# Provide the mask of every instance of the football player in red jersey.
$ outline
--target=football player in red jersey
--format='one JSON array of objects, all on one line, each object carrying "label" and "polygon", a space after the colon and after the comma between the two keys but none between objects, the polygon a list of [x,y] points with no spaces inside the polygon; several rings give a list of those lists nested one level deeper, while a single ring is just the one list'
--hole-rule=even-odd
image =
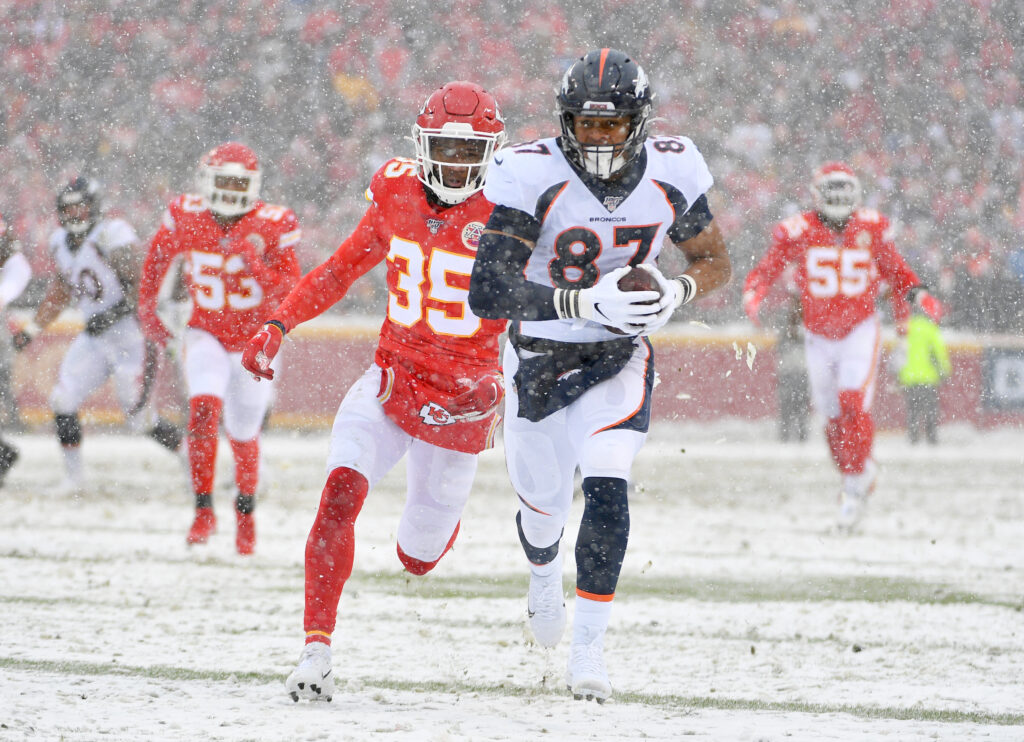
[{"label": "football player in red jersey", "polygon": [[468,284],[480,235],[493,207],[480,193],[489,163],[505,139],[503,120],[494,97],[476,84],[456,80],[430,94],[412,127],[417,159],[394,158],[383,165],[373,177],[366,195],[370,204],[358,226],[327,261],[304,277],[247,345],[241,362],[256,377],[273,378],[271,363],[287,331],[323,312],[343,297],[355,280],[385,260],[389,301],[373,364],[346,394],[335,417],[327,466],[329,474],[306,546],[304,627],[307,641],[296,669],[285,684],[292,699],[329,700],[333,692],[330,645],[342,589],[352,570],[355,520],[370,489],[407,454],[407,502],[397,530],[397,555],[407,571],[420,576],[431,570],[454,543],[476,469],[478,453],[491,445],[504,388],[498,366],[498,339],[507,323],[480,319],[467,307]]},{"label": "football player in red jersey", "polygon": [[811,186],[815,209],[787,218],[774,228],[771,247],[746,278],[743,297],[745,313],[756,323],[759,306],[771,286],[789,264],[796,262],[796,279],[801,292],[808,374],[815,407],[827,418],[826,437],[833,458],[842,475],[838,528],[846,532],[858,523],[863,514],[866,498],[874,490],[877,468],[871,457],[874,431],[870,410],[874,394],[880,347],[880,328],[875,306],[882,280],[889,283],[894,316],[898,323],[906,319],[912,302],[937,321],[944,310],[896,250],[888,218],[873,209],[861,208],[861,184],[852,169],[842,162],[829,162],[815,172]]},{"label": "football player in red jersey", "polygon": [[165,346],[172,334],[157,315],[158,296],[163,279],[179,255],[184,259],[185,275],[193,305],[184,340],[184,368],[190,405],[188,436],[191,477],[197,511],[186,541],[190,544],[206,543],[216,526],[212,500],[218,434],[221,415],[236,463],[236,547],[240,554],[251,554],[255,544],[253,509],[258,483],[260,427],[273,395],[268,384],[259,385],[238,366],[246,341],[266,319],[271,311],[301,276],[294,250],[302,235],[295,213],[285,207],[260,201],[261,169],[255,153],[245,144],[229,142],[213,148],[199,163],[199,194],[184,194],[171,201],[146,256],[139,293],[139,315],[146,338]]}]

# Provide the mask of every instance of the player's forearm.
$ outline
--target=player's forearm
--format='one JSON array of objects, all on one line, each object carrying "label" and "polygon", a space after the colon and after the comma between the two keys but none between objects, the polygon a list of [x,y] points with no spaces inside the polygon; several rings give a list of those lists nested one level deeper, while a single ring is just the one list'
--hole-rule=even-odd
[{"label": "player's forearm", "polygon": [[324,263],[302,277],[274,311],[271,318],[281,323],[285,332],[289,332],[297,326],[321,314],[343,298],[353,281],[338,276],[332,269],[329,263]]},{"label": "player's forearm", "polygon": [[473,314],[485,319],[538,320],[558,319],[554,303],[555,289],[527,280],[524,276],[524,269],[532,252],[531,247],[520,239],[500,232],[486,231],[481,238],[471,278],[468,301]]}]

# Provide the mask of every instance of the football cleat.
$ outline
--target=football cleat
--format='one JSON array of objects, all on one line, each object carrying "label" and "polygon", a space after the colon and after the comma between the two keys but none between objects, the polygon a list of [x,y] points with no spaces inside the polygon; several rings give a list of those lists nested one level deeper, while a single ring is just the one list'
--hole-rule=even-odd
[{"label": "football cleat", "polygon": [[555,647],[561,639],[566,623],[566,611],[562,579],[562,556],[560,552],[552,563],[553,571],[549,576],[541,577],[531,571],[528,595],[528,620],[536,642],[541,646],[547,648]]},{"label": "football cleat", "polygon": [[856,528],[865,515],[868,497],[875,491],[877,476],[877,465],[870,458],[865,464],[863,471],[859,474],[845,475],[843,480],[837,524],[839,531],[845,533],[850,533]]},{"label": "football cleat", "polygon": [[211,535],[216,531],[216,518],[212,508],[197,508],[195,518],[187,536],[186,540],[189,545],[206,543]]},{"label": "football cleat", "polygon": [[567,673],[567,687],[576,700],[595,700],[602,705],[612,694],[612,690],[603,659],[603,635],[591,630],[586,641],[573,641],[570,651]]},{"label": "football cleat", "polygon": [[334,693],[334,681],[332,669],[331,647],[325,643],[316,641],[305,645],[296,668],[288,677],[285,683],[287,692],[294,702],[298,702],[300,698],[312,701],[331,701]]},{"label": "football cleat", "polygon": [[237,528],[236,535],[236,549],[239,555],[251,555],[254,551],[256,539],[255,524],[253,513],[242,513],[236,511]]},{"label": "football cleat", "polygon": [[84,494],[85,486],[83,481],[79,478],[74,478],[66,476],[54,487],[53,494],[58,497],[77,497]]}]

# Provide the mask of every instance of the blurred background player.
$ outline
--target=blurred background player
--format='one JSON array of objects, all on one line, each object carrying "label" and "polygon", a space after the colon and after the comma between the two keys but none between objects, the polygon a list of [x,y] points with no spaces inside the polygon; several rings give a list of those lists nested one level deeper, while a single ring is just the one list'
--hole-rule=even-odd
[{"label": "blurred background player", "polygon": [[844,532],[854,527],[863,516],[866,499],[875,487],[877,468],[872,458],[874,426],[870,411],[875,389],[880,349],[880,324],[875,305],[882,279],[890,285],[893,312],[898,323],[904,320],[912,303],[937,320],[943,309],[938,301],[925,288],[895,248],[889,220],[875,209],[861,208],[861,184],[851,168],[842,162],[829,162],[817,169],[810,184],[815,208],[783,220],[774,228],[770,248],[746,278],[743,296],[744,312],[757,325],[759,306],[773,283],[791,263],[797,263],[796,278],[800,287],[808,373],[815,408],[827,419],[825,431],[831,455],[842,476],[838,525]]},{"label": "blurred background player", "polygon": [[369,490],[407,455],[407,500],[397,531],[397,554],[406,571],[418,576],[429,572],[454,543],[476,470],[478,453],[492,444],[503,386],[498,367],[497,342],[507,323],[479,318],[467,306],[468,284],[479,237],[493,207],[480,192],[494,153],[505,141],[504,123],[494,96],[472,83],[454,80],[429,95],[412,127],[417,159],[395,158],[385,163],[373,177],[365,196],[371,202],[358,226],[327,261],[306,275],[247,346],[242,364],[257,377],[274,378],[272,363],[284,335],[297,325],[320,314],[344,297],[355,280],[385,260],[389,302],[373,364],[346,394],[335,416],[327,465],[328,477],[305,551],[305,645],[296,669],[287,677],[286,688],[292,699],[330,700],[333,692],[331,645],[341,593],[353,569],[354,524]]},{"label": "blurred background player", "polygon": [[261,169],[255,153],[245,144],[230,141],[213,148],[201,158],[198,174],[199,194],[181,194],[169,204],[145,260],[139,295],[139,314],[146,337],[165,348],[173,336],[158,314],[160,290],[178,255],[184,257],[185,277],[193,303],[184,338],[184,371],[189,397],[188,451],[196,513],[186,539],[188,544],[206,543],[217,526],[212,500],[221,413],[235,462],[236,550],[241,554],[251,554],[255,546],[254,506],[259,480],[259,433],[273,393],[269,384],[258,385],[240,366],[241,350],[285,294],[295,285],[300,273],[294,250],[302,235],[297,218],[289,208],[260,201]]},{"label": "blurred background player", "polygon": [[56,271],[48,282],[46,293],[32,319],[13,336],[14,347],[21,351],[70,304],[76,304],[85,323],[83,331],[74,338],[60,366],[57,384],[49,398],[67,473],[60,489],[71,492],[81,491],[85,485],[81,452],[82,431],[78,412],[85,399],[111,377],[114,381],[114,391],[131,431],[145,432],[170,451],[178,452],[181,442],[181,431],[169,421],[154,418],[150,398],[156,371],[155,350],[145,342],[135,313],[139,277],[138,238],[133,228],[123,219],[102,217],[100,186],[95,180],[78,175],[60,189],[55,200],[60,226],[50,234],[49,249]]},{"label": "blurred background player", "polygon": [[[23,293],[31,278],[32,270],[13,235],[11,225],[4,216],[0,213],[0,322],[6,327],[6,308]],[[11,383],[11,372],[14,350],[10,333],[4,332],[0,337],[0,412],[3,416],[3,428],[20,427],[20,418]],[[0,437],[0,486],[7,473],[18,457],[18,450]]]},{"label": "blurred background player", "polygon": [[915,309],[908,320],[902,344],[906,355],[898,373],[898,381],[903,388],[906,402],[908,435],[910,442],[916,444],[923,434],[928,443],[936,445],[940,413],[939,402],[939,387],[951,374],[952,368],[947,349],[938,324],[919,309]]},{"label": "blurred background player", "polygon": [[[496,205],[480,245],[470,285],[470,306],[480,317],[512,319],[502,367],[508,383],[504,439],[507,467],[520,504],[516,524],[531,573],[527,604],[530,626],[539,645],[555,647],[566,625],[560,542],[571,508],[575,470],[580,469],[585,506],[576,543],[576,601],[566,683],[575,697],[604,701],[613,692],[603,660],[603,643],[629,533],[628,485],[633,461],[647,437],[654,377],[652,344],[643,336],[665,325],[676,308],[727,283],[731,262],[705,196],[713,179],[696,145],[685,136],[647,137],[653,98],[644,70],[624,52],[608,48],[590,51],[566,70],[556,100],[562,135],[505,149],[495,161],[483,194]],[[654,263],[667,237],[690,263],[684,275],[666,280]],[[623,292],[617,285],[630,266],[643,266],[657,291]]]}]

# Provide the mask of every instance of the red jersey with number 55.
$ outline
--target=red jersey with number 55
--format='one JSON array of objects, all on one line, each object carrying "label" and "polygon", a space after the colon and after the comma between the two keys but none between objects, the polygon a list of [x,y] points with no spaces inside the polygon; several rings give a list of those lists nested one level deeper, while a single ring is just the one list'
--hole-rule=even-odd
[{"label": "red jersey with number 55", "polygon": [[875,313],[875,305],[882,279],[891,286],[894,313],[898,322],[909,311],[905,298],[907,291],[921,282],[895,248],[888,219],[874,209],[857,209],[841,231],[836,232],[824,225],[813,210],[782,220],[773,230],[771,247],[747,277],[745,290],[767,289],[783,272],[789,263],[796,262],[795,278],[802,295],[803,319],[808,331],[833,339],[845,337],[852,329]]},{"label": "red jersey with number 55", "polygon": [[139,314],[144,326],[156,317],[157,295],[166,272],[177,255],[184,255],[185,277],[194,306],[188,325],[212,333],[231,353],[242,350],[247,340],[256,332],[272,310],[297,282],[300,272],[294,250],[302,235],[297,218],[291,209],[257,201],[254,208],[226,229],[220,226],[199,195],[183,194],[170,203],[147,254],[140,284]]}]

